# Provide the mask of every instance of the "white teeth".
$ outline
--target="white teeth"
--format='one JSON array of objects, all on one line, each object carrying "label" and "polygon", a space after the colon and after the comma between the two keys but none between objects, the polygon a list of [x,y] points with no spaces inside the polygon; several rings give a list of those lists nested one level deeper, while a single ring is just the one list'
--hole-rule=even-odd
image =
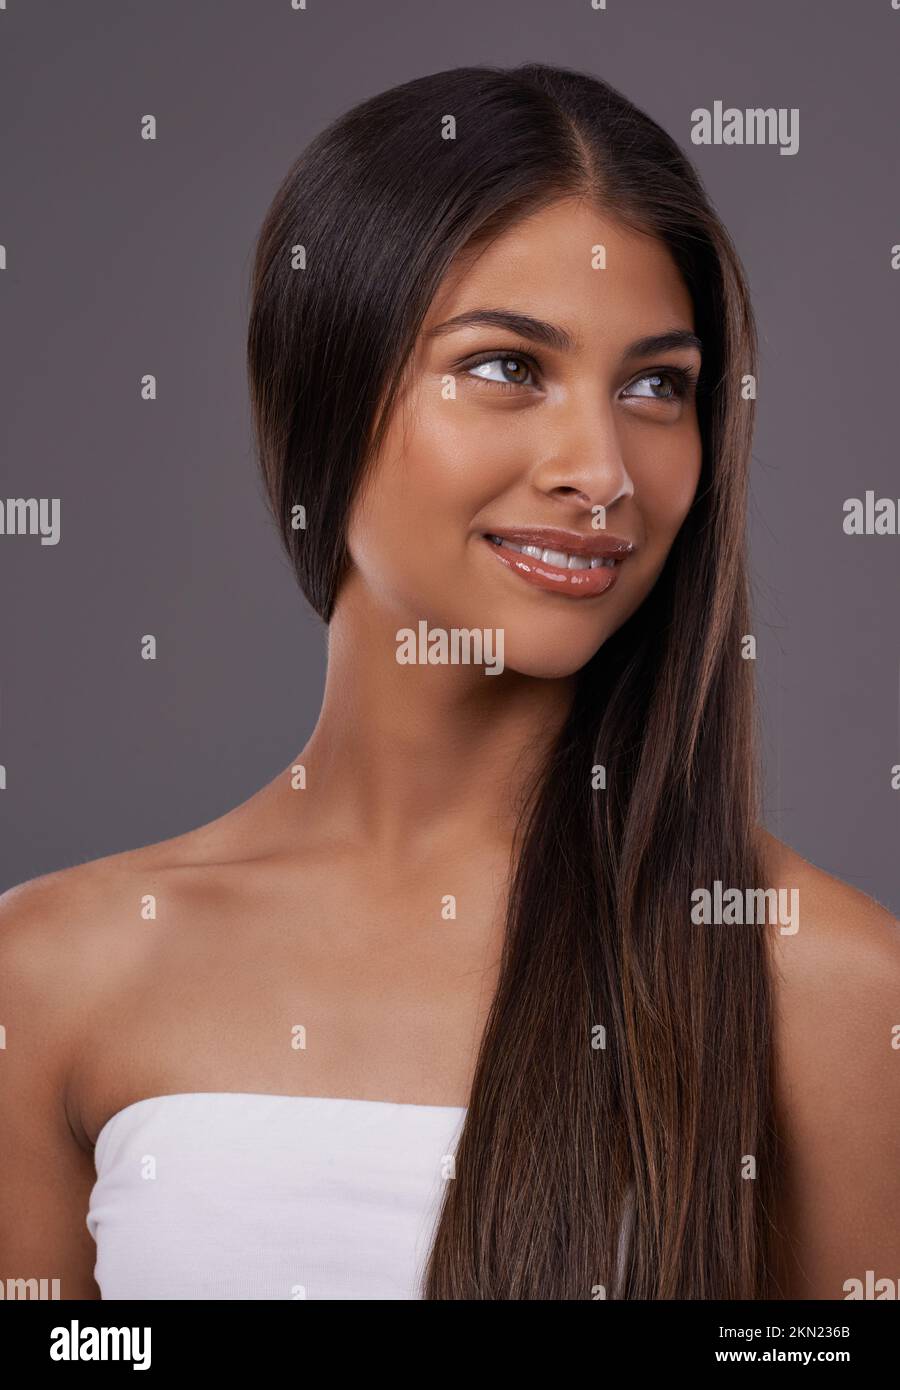
[{"label": "white teeth", "polygon": [[590,557],[572,554],[563,551],[547,549],[534,545],[520,545],[494,535],[489,535],[488,539],[496,545],[504,547],[535,559],[540,559],[544,563],[572,570],[583,570],[601,567],[615,567],[614,557]]}]

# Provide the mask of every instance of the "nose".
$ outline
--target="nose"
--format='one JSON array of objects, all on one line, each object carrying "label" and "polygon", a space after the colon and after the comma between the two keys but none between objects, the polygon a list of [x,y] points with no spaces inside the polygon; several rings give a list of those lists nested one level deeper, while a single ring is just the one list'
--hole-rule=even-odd
[{"label": "nose", "polygon": [[532,473],[532,484],[543,494],[572,505],[579,511],[589,511],[598,505],[608,509],[634,495],[634,485],[626,465],[619,438],[611,402],[594,398],[589,401],[568,401],[558,405],[559,414],[548,425],[548,439],[553,442]]}]

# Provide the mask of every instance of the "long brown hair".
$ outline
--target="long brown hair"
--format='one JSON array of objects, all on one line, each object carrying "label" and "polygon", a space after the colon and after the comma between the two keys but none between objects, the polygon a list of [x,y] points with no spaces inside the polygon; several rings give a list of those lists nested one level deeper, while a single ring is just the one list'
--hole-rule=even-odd
[{"label": "long brown hair", "polygon": [[[561,196],[583,193],[612,216],[665,242],[691,294],[704,353],[698,400],[703,459],[696,498],[651,595],[580,672],[572,708],[523,812],[512,877],[500,978],[479,1051],[468,1109],[427,1267],[424,1296],[439,1299],[758,1299],[770,1293],[776,1147],[771,1074],[771,995],[763,926],[697,926],[691,920],[691,894],[716,882],[742,889],[764,882],[756,841],[757,785],[751,664],[742,659],[741,639],[749,630],[744,531],[753,408],[741,380],[756,371],[756,336],[746,283],[737,254],[688,160],[663,130],[606,82],[569,70],[529,64],[513,69],[463,67],[408,82],[361,103],[315,138],[288,172],[261,229],[254,263],[248,346],[250,385],[262,471],[300,586],[327,623],[346,567],[346,519],[365,467],[377,452],[402,372],[435,291],[458,251]],[[298,503],[307,510],[306,530],[291,524]]]}]

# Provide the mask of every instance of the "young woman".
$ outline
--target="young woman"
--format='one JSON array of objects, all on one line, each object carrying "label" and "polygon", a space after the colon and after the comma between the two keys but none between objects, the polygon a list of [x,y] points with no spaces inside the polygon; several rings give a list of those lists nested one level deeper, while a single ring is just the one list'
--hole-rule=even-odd
[{"label": "young woman", "polygon": [[743,530],[757,354],[748,291],[736,252],[683,154],[657,125],[602,81],[530,64],[513,70],[462,68],[416,80],[364,102],[317,138],[288,173],[259,236],[249,336],[250,383],[266,486],[301,588],[330,631],[322,714],[308,743],[271,783],[227,815],[184,836],[50,875],[12,891],[3,902],[0,1277],[59,1277],[63,1297],[176,1298],[685,1299],[846,1298],[848,1279],[900,1274],[900,944],[891,914],[771,839],[758,822]]}]

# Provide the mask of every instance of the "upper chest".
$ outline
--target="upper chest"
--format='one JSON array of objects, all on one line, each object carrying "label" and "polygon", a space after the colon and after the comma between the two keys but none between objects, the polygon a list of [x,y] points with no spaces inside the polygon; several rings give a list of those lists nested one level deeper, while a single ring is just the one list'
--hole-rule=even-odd
[{"label": "upper chest", "polygon": [[297,878],[219,876],[202,881],[155,885],[155,915],[123,926],[123,932],[138,933],[85,1042],[73,1091],[86,1134],[94,1135],[113,1112],[143,1097],[175,1092],[226,1091],[389,1100],[414,1104],[465,1106],[480,1038],[496,986],[502,943],[505,895],[494,871],[475,865],[390,876],[323,864]]}]

